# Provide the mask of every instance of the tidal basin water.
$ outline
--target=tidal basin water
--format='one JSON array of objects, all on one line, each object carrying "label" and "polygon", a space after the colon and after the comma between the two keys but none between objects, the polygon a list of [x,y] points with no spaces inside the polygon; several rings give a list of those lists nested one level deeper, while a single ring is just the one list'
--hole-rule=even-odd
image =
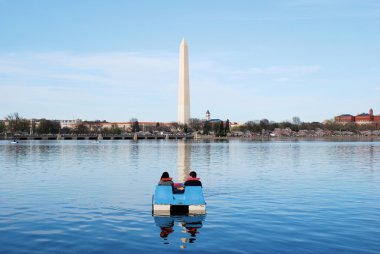
[{"label": "tidal basin water", "polygon": [[[205,142],[189,141],[103,141],[98,144],[90,141],[23,141],[15,145],[7,141],[0,141],[0,253],[177,253],[182,252],[195,253],[380,253],[380,140],[361,142],[289,141],[254,142],[242,141]],[[175,180],[183,178],[190,168],[197,171],[201,179],[207,204],[207,215],[203,217],[153,217],[151,213],[152,194],[163,170],[167,170]]]}]

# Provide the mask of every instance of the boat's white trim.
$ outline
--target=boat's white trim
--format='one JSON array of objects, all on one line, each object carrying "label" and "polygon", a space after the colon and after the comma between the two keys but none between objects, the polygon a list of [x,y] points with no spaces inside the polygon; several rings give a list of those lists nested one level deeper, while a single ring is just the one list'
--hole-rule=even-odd
[{"label": "boat's white trim", "polygon": [[189,205],[189,214],[206,214],[206,205]]},{"label": "boat's white trim", "polygon": [[170,215],[170,209],[171,205],[162,205],[154,204],[153,207],[153,213],[156,215]]}]

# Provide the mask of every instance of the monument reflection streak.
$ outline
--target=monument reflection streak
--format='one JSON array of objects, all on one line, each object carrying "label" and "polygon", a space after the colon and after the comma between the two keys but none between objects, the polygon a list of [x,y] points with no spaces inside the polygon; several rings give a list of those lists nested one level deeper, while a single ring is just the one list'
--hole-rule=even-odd
[{"label": "monument reflection streak", "polygon": [[185,141],[184,140],[180,140],[179,142],[178,140],[178,181],[181,182],[185,182],[190,172],[191,149],[191,145]]},{"label": "monument reflection streak", "polygon": [[[180,230],[177,231],[184,235],[181,238],[181,243],[180,248],[186,248],[188,243],[195,243],[197,236],[200,232],[198,230],[203,226],[203,222],[205,219],[205,215],[190,216],[188,215],[174,215],[170,216],[154,216],[156,226],[160,228],[160,237],[164,239],[164,244],[168,244],[170,243],[169,239],[170,235],[175,232],[175,224],[177,224]],[[184,140],[180,140],[178,143],[178,182],[185,182],[188,176],[190,171],[191,151],[191,143],[189,143]]]}]

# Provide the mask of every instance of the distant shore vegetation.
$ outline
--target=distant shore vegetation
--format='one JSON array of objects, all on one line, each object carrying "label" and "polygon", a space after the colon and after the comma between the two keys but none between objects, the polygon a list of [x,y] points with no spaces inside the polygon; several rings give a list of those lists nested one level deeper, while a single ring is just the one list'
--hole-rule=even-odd
[{"label": "distant shore vegetation", "polygon": [[346,135],[380,135],[379,125],[375,124],[338,123],[333,120],[329,120],[322,122],[303,122],[297,117],[293,117],[292,121],[274,122],[266,119],[251,121],[241,124],[235,122],[231,123],[228,119],[224,120],[217,119],[207,120],[194,118],[190,119],[189,125],[182,125],[175,122],[165,123],[155,122],[148,125],[139,123],[138,119],[132,118],[121,126],[120,123],[111,123],[104,121],[79,121],[71,128],[67,127],[62,127],[60,121],[56,120],[40,119],[35,119],[31,120],[23,117],[18,113],[13,113],[6,116],[5,119],[0,121],[0,136],[31,135],[62,134],[80,135],[85,134],[120,135],[131,133],[160,134],[171,134],[184,133],[204,135],[219,137],[242,137],[265,136],[273,137],[282,136],[323,136]]}]

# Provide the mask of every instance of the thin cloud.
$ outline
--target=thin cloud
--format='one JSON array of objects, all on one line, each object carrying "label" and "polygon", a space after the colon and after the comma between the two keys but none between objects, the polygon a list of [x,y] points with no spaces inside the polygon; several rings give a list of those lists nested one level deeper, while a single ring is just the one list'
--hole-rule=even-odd
[{"label": "thin cloud", "polygon": [[[8,55],[0,57],[3,59],[0,63],[0,75],[14,81],[28,79],[30,83],[39,82],[55,85],[67,82],[66,84],[82,82],[82,85],[91,84],[101,84],[105,86],[120,86],[136,88],[136,87],[151,86],[155,82],[160,83],[160,77],[171,72],[175,73],[176,65],[176,59],[172,57],[147,57],[135,54],[121,53],[111,53],[80,55],[65,53],[55,53],[51,53],[20,55]],[[150,75],[146,75],[149,71]]]},{"label": "thin cloud", "polygon": [[319,72],[322,69],[318,66],[270,66],[268,67],[254,67],[244,70],[240,70],[235,72],[235,73],[240,74],[246,74],[265,75],[285,75],[298,76],[302,76]]}]

